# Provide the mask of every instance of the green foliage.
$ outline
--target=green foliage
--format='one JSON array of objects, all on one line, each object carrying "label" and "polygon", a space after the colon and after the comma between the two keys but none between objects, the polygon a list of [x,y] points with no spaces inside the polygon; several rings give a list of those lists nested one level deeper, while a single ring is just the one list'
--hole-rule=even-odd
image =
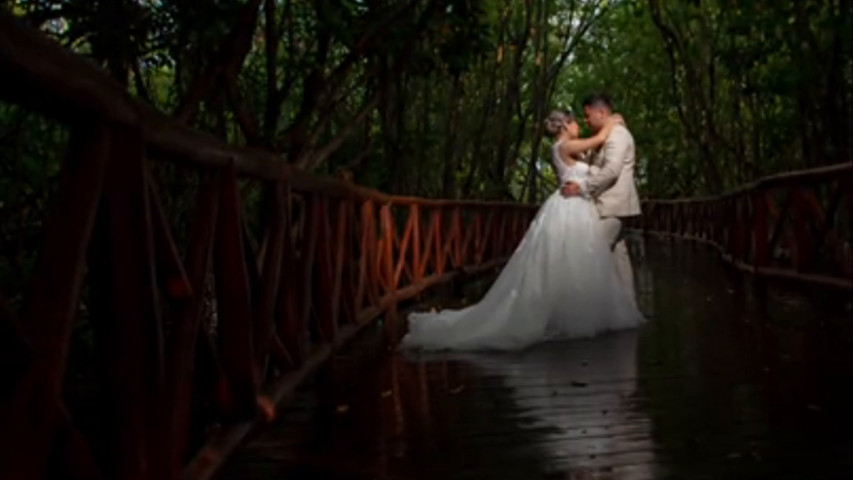
[{"label": "green foliage", "polygon": [[[188,122],[232,142],[269,148],[300,167],[331,175],[349,170],[359,183],[391,192],[429,196],[541,199],[555,186],[547,140],[542,139],[541,120],[553,106],[578,108],[581,96],[591,91],[609,91],[635,136],[640,160],[640,180],[645,196],[671,197],[716,192],[770,173],[849,159],[853,75],[851,5],[840,1],[701,0],[681,3],[656,0],[430,0],[418,3],[407,0],[264,0],[256,12],[247,10],[248,0],[14,0],[1,4],[70,48],[104,66],[133,93],[167,112],[177,112],[201,80],[210,80]],[[6,170],[40,182],[22,151],[6,149]],[[4,130],[17,123],[8,108],[0,119]],[[9,193],[2,204],[22,206],[22,194]],[[37,148],[52,152],[57,143],[43,139]],[[250,20],[247,32],[239,30],[243,17]]]},{"label": "green foliage", "polygon": [[21,292],[29,272],[35,260],[35,253],[41,241],[41,228],[44,214],[49,206],[57,183],[64,143],[67,138],[67,132],[54,123],[15,107],[0,103],[0,293],[4,293],[15,301],[17,294]]},{"label": "green foliage", "polygon": [[597,86],[612,93],[636,137],[641,161],[645,194],[662,198],[718,192],[770,173],[850,160],[851,106],[853,102],[853,79],[851,75],[851,6],[846,2],[790,1],[779,2],[706,0],[694,2],[666,2],[650,0],[626,2],[608,12],[585,38],[572,65],[563,73],[568,81],[558,97],[575,102],[574,94]]}]

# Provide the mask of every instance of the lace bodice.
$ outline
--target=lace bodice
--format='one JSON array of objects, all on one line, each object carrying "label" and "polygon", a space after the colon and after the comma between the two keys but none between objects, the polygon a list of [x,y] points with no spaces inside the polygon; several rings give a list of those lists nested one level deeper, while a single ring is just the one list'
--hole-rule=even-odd
[{"label": "lace bodice", "polygon": [[586,178],[589,172],[589,165],[583,162],[577,161],[571,166],[569,166],[560,158],[558,149],[560,142],[556,142],[553,146],[552,151],[552,161],[558,173],[559,178],[562,184],[569,181],[578,181]]}]

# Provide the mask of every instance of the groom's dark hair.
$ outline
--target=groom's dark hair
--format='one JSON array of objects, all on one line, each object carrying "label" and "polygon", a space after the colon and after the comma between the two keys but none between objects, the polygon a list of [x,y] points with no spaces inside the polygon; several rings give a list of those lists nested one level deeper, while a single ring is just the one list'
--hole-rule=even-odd
[{"label": "groom's dark hair", "polygon": [[605,93],[599,93],[595,93],[589,94],[583,99],[582,104],[583,109],[587,107],[603,106],[607,107],[611,111],[613,111],[613,104],[610,98],[610,96]]}]

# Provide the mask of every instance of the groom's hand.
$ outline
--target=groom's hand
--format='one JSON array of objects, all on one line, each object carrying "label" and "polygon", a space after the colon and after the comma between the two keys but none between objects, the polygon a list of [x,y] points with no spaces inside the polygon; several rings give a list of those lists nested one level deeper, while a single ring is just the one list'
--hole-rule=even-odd
[{"label": "groom's hand", "polygon": [[574,182],[568,182],[563,184],[560,191],[562,196],[567,197],[571,197],[579,195],[580,191],[579,185]]}]

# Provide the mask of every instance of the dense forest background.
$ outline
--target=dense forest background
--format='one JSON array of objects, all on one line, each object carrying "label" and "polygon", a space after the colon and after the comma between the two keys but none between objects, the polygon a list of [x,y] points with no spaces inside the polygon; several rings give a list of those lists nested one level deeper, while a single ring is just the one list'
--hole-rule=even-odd
[{"label": "dense forest background", "polygon": [[[590,91],[608,91],[636,137],[643,196],[659,198],[713,194],[770,173],[851,160],[853,108],[853,3],[842,0],[480,0],[0,0],[0,6],[108,70],[129,92],[184,122],[231,142],[274,150],[284,161],[318,173],[341,176],[384,191],[409,195],[539,201],[556,186],[541,120],[553,106],[578,110],[580,99]],[[67,136],[63,128],[27,111],[0,102],[0,279],[23,278]]]}]

